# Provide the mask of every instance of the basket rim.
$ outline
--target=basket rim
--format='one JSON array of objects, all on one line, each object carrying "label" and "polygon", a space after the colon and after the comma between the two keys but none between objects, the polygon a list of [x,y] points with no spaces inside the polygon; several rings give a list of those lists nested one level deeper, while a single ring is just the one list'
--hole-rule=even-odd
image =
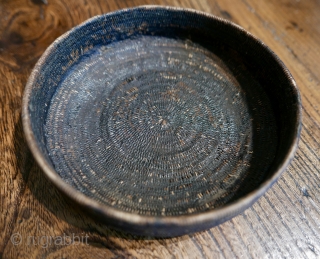
[{"label": "basket rim", "polygon": [[[302,114],[301,99],[297,85],[290,72],[276,54],[259,39],[255,36],[238,25],[232,22],[214,15],[197,10],[186,8],[155,5],[143,5],[132,8],[128,8],[100,15],[95,16],[74,27],[56,39],[45,51],[35,65],[25,87],[22,103],[22,120],[24,133],[30,149],[36,161],[48,179],[61,191],[74,201],[87,209],[100,212],[106,217],[134,226],[138,226],[143,227],[152,225],[163,226],[174,225],[183,228],[189,227],[206,222],[222,219],[229,215],[235,216],[235,214],[245,210],[250,206],[268,190],[277,180],[293,158],[298,145],[301,129]],[[211,19],[222,23],[246,34],[249,39],[257,43],[266,50],[279,65],[288,80],[288,84],[292,89],[296,100],[297,106],[295,114],[295,124],[294,133],[289,141],[290,146],[284,158],[274,170],[272,176],[262,183],[258,188],[233,202],[216,209],[195,214],[188,214],[172,216],[150,216],[130,213],[98,202],[87,196],[66,183],[46,160],[37,144],[36,138],[32,130],[30,114],[29,115],[28,107],[33,88],[34,83],[40,73],[40,69],[46,62],[50,54],[56,47],[61,42],[71,34],[94,21],[100,19],[134,10],[140,10],[168,10],[193,13],[201,16],[205,16]]]}]

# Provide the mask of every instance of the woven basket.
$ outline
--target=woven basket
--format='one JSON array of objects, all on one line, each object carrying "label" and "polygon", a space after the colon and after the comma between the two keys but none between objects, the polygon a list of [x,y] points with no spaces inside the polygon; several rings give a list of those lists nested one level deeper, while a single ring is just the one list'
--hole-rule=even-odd
[{"label": "woven basket", "polygon": [[36,65],[26,87],[23,104],[23,121],[26,138],[35,157],[47,177],[64,193],[92,215],[117,228],[140,235],[173,236],[202,230],[216,225],[238,214],[259,198],[278,178],[294,155],[300,130],[300,102],[298,90],[292,76],[274,53],[260,41],[244,30],[231,22],[198,11],[167,7],[144,6],[94,17],[60,37],[46,51]]}]

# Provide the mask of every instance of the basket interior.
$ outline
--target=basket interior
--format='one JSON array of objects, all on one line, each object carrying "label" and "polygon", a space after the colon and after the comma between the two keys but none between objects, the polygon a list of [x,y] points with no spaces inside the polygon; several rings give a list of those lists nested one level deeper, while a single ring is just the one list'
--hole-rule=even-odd
[{"label": "basket interior", "polygon": [[29,106],[33,130],[38,144],[47,160],[64,181],[89,197],[106,205],[137,214],[155,216],[167,216],[193,214],[215,209],[235,201],[254,190],[270,177],[287,152],[295,123],[294,94],[290,89],[288,80],[275,59],[261,44],[248,37],[245,32],[240,31],[222,21],[194,13],[172,10],[142,8],[102,16],[75,29],[52,48],[36,78]]}]

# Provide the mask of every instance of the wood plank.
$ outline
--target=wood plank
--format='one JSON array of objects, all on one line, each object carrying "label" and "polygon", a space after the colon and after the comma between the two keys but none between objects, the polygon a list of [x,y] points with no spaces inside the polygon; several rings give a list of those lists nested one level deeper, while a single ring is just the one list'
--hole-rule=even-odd
[{"label": "wood plank", "polygon": [[[251,0],[129,0],[125,1],[85,0],[74,1],[58,0],[14,0],[0,2],[0,177],[0,258],[202,258],[320,258],[320,252],[320,105],[320,48],[320,6],[317,0],[304,1],[288,0],[257,1]],[[50,43],[67,30],[93,16],[123,8],[131,7],[145,4],[173,5],[205,11],[231,20],[248,30],[267,44],[284,62],[295,78],[301,92],[303,107],[303,128],[298,152],[287,170],[276,184],[256,203],[239,216],[215,228],[191,235],[168,239],[140,239],[131,235],[117,232],[95,221],[73,207],[52,185],[45,177],[33,159],[23,137],[21,121],[21,100],[25,84],[35,63]],[[50,236],[55,237],[73,234],[80,237],[88,236],[88,245],[82,242],[77,245],[47,245],[45,238],[41,245],[39,238]],[[13,234],[22,239],[21,244],[14,245],[11,239]]]}]

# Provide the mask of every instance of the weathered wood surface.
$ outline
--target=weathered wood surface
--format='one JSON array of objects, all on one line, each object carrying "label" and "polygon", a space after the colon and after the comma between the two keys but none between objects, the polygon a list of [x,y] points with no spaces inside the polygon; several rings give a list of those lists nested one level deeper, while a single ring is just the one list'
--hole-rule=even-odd
[{"label": "weathered wood surface", "polygon": [[[97,0],[0,0],[0,208],[0,258],[171,258],[320,258],[320,165],[319,161],[320,149],[320,85],[320,3],[316,0],[271,0],[265,1],[243,0],[239,1],[229,0]],[[29,151],[24,140],[20,118],[21,112],[21,100],[25,84],[34,64],[49,44],[62,33],[92,16],[118,9],[144,4],[172,5],[197,9],[229,19],[248,30],[261,39],[276,52],[293,74],[301,91],[303,106],[303,129],[298,151],[294,160],[280,179],[254,206],[235,218],[210,230],[192,235],[169,239],[137,239],[132,236],[115,232],[89,218],[72,207],[43,175]],[[56,237],[73,236],[85,237],[89,245],[83,242],[72,245],[63,245]],[[55,236],[50,245],[43,237]]]}]

